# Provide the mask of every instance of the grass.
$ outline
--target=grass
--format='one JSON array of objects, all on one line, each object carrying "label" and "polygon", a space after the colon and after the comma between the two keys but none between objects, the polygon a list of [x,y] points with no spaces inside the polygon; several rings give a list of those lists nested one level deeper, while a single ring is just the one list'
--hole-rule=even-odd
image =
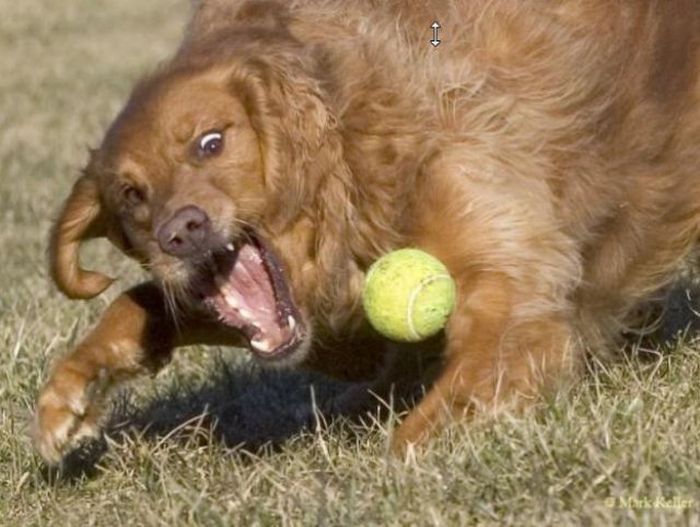
[{"label": "grass", "polygon": [[[240,350],[194,348],[179,352],[173,364],[154,381],[140,380],[116,398],[114,432],[108,451],[91,474],[71,479],[48,474],[32,451],[27,430],[35,396],[50,358],[71,348],[116,292],[88,303],[67,301],[50,286],[45,269],[46,237],[51,220],[84,160],[137,78],[173,50],[187,15],[186,1],[0,0],[0,234],[0,518],[2,525],[588,525],[700,525],[700,358],[696,347],[688,345],[643,359],[632,352],[607,367],[598,367],[581,382],[524,417],[454,426],[419,456],[402,463],[385,456],[391,423],[377,421],[363,426],[340,422],[326,427],[305,427],[312,385],[319,399],[340,388],[307,376],[256,372]],[[122,277],[120,288],[139,279],[140,271],[102,243],[89,248],[85,261]],[[269,440],[276,447],[246,449],[235,445],[243,441],[257,447]]]}]

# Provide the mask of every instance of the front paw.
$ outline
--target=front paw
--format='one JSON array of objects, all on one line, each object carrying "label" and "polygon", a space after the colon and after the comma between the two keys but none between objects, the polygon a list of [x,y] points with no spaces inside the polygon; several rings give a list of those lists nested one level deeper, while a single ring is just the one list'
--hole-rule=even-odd
[{"label": "front paw", "polygon": [[99,418],[101,414],[100,403],[104,390],[105,380],[100,378],[89,380],[78,373],[64,370],[56,372],[43,388],[40,393],[32,427],[32,437],[36,450],[49,465],[56,465],[85,438],[97,438],[100,434]]},{"label": "front paw", "polygon": [[409,451],[419,449],[426,443],[430,436],[432,427],[428,419],[419,413],[413,410],[404,420],[400,425],[393,430],[390,443],[390,453],[397,458],[401,459],[405,458]]}]

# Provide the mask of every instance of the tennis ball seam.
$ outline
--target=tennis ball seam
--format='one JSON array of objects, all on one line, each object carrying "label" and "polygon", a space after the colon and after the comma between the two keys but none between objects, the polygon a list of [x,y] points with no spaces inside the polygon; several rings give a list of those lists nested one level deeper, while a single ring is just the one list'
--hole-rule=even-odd
[{"label": "tennis ball seam", "polygon": [[418,333],[414,325],[413,318],[414,305],[419,295],[423,288],[438,280],[452,280],[449,274],[440,274],[423,278],[411,292],[407,307],[407,314],[406,319],[408,324],[408,328],[412,338],[414,339],[418,339],[422,338],[422,335]]}]

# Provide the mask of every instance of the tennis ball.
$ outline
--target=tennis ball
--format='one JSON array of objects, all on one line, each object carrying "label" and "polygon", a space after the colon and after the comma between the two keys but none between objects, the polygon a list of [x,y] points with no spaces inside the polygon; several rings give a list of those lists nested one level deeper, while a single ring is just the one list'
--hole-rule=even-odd
[{"label": "tennis ball", "polygon": [[454,306],[456,294],[456,286],[447,269],[440,261],[427,253],[420,250],[408,248],[395,251],[384,255],[371,266],[366,276],[362,296],[364,310],[372,326],[381,334],[393,340],[407,342],[417,342],[435,334],[443,328]]}]

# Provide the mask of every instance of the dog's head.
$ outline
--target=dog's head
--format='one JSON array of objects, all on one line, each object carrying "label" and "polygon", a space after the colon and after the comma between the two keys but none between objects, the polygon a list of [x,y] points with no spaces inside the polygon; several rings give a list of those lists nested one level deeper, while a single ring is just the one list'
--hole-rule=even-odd
[{"label": "dog's head", "polygon": [[51,271],[57,286],[71,298],[91,298],[109,287],[111,279],[100,273],[84,270],[79,263],[79,245],[88,238],[106,237],[128,255],[140,261],[184,309],[203,309],[245,335],[258,355],[269,359],[300,355],[313,327],[321,318],[324,326],[338,329],[356,310],[361,277],[352,254],[352,222],[351,175],[345,162],[333,112],[327,104],[311,60],[292,39],[273,33],[264,36],[265,50],[256,49],[256,34],[216,35],[191,44],[187,54],[180,53],[169,65],[137,86],[74,187],[52,232]]}]

